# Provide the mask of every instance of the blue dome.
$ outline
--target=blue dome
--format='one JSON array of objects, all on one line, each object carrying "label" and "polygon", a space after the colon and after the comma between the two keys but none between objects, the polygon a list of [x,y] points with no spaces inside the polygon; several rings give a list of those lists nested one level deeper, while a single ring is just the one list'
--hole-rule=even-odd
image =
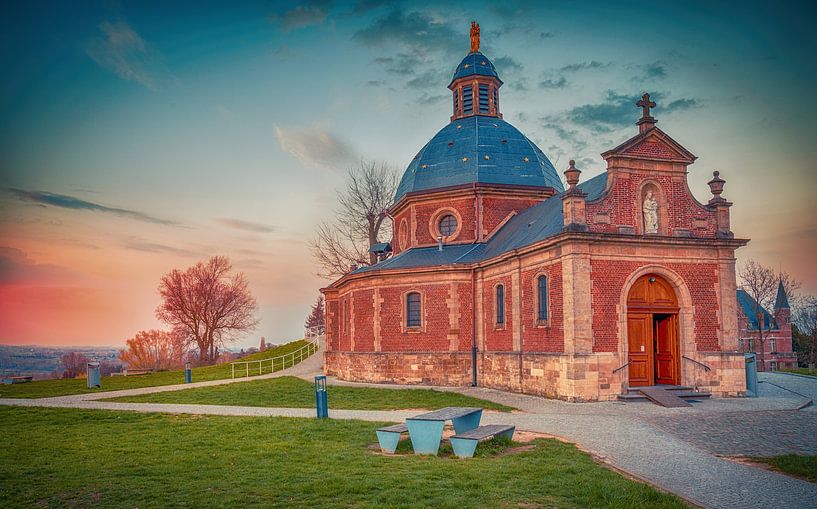
[{"label": "blue dome", "polygon": [[457,67],[451,82],[463,77],[474,75],[491,76],[500,79],[493,64],[487,57],[480,52],[474,52],[467,55]]},{"label": "blue dome", "polygon": [[552,187],[558,192],[565,190],[553,165],[539,148],[512,125],[496,117],[477,115],[454,120],[442,129],[418,152],[405,171],[395,196],[395,202],[400,200],[406,193],[477,183],[545,187]]}]

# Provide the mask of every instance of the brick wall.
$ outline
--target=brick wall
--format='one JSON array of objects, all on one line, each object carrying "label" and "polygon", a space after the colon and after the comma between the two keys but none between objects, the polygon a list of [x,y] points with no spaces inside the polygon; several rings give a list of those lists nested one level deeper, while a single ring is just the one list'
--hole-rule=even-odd
[{"label": "brick wall", "polygon": [[642,216],[640,191],[646,179],[655,182],[660,188],[661,196],[656,197],[663,206],[659,212],[661,227],[660,234],[670,236],[682,235],[680,230],[689,231],[694,237],[715,238],[717,231],[717,220],[716,213],[703,207],[688,190],[686,177],[641,173],[631,173],[626,175],[618,174],[614,177],[613,186],[601,199],[586,204],[588,229],[593,232],[606,233],[619,233],[619,226],[633,227],[638,234],[642,229]]},{"label": "brick wall", "polygon": [[[513,351],[513,296],[511,275],[499,277],[485,280],[483,286],[483,296],[484,322],[486,330],[486,351]],[[505,313],[503,325],[497,325],[496,289],[499,284],[504,285],[504,301]]]},{"label": "brick wall", "polygon": [[539,199],[524,199],[504,197],[494,197],[486,196],[482,198],[482,231],[485,236],[492,234],[496,229],[508,216],[513,211],[519,212],[534,205],[540,201]]},{"label": "brick wall", "polygon": [[[644,262],[595,259],[591,261],[591,291],[593,314],[593,352],[618,352],[619,317],[618,308],[624,284],[628,276],[648,263]],[[716,289],[718,285],[718,263],[692,263],[688,264],[670,263],[664,265],[681,276],[690,292],[694,309],[694,335],[697,351],[720,351],[718,336],[720,326],[719,315],[719,303]]]},{"label": "brick wall", "polygon": [[[564,352],[564,326],[563,305],[562,264],[558,262],[547,266],[523,271],[521,280],[522,302],[522,326],[523,350],[531,352]],[[543,274],[548,277],[548,292],[549,320],[545,325],[538,322],[538,314],[537,277]]]}]

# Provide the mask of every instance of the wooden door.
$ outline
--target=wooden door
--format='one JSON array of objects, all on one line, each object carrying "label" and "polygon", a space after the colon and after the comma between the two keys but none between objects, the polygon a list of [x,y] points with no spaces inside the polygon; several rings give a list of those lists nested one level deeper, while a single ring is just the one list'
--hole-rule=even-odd
[{"label": "wooden door", "polygon": [[679,383],[678,370],[679,361],[678,354],[677,329],[677,315],[654,315],[655,331],[654,335],[655,343],[655,384],[677,385]]},{"label": "wooden door", "polygon": [[629,382],[629,386],[646,386],[653,385],[653,339],[652,314],[633,313],[628,315],[628,340]]}]

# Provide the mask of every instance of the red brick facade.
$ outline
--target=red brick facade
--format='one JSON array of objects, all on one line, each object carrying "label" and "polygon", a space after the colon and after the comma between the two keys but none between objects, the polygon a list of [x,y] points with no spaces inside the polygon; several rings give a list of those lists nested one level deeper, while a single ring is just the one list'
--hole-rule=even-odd
[{"label": "red brick facade", "polygon": [[[491,238],[509,224],[513,216],[546,199],[565,203],[554,234],[478,261],[400,269],[383,268],[349,273],[324,290],[327,302],[327,334],[326,373],[350,380],[423,384],[466,385],[475,380],[478,385],[574,401],[613,400],[628,387],[628,292],[638,278],[661,278],[675,294],[677,358],[679,383],[709,390],[717,396],[735,396],[744,394],[743,356],[739,353],[734,251],[748,241],[734,239],[729,227],[729,202],[721,198],[722,180],[710,184],[715,196],[705,205],[698,202],[687,187],[687,170],[695,157],[653,125],[641,128],[641,134],[603,155],[608,164],[605,188],[589,196],[569,177],[570,188],[561,196],[552,196],[553,190],[477,185],[405,195],[391,210],[394,226],[394,253],[438,244],[437,222],[446,214],[457,216],[458,231],[443,240],[444,245],[490,243]],[[421,314],[420,326],[407,325],[407,294],[419,293]],[[657,232],[649,231],[642,208],[651,195],[657,202]],[[547,293],[546,320],[540,316],[538,281],[544,275]],[[503,321],[497,322],[497,289],[501,284],[504,296]]]}]

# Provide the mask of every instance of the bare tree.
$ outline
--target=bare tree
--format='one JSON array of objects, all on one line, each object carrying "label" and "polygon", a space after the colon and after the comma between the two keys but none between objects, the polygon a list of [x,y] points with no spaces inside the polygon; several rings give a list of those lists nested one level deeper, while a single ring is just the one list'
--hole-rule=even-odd
[{"label": "bare tree", "polygon": [[87,364],[90,360],[84,354],[76,352],[70,352],[61,356],[61,362],[64,369],[62,376],[62,378],[75,378],[87,371]]},{"label": "bare tree", "polygon": [[317,334],[325,334],[325,317],[324,300],[323,295],[319,295],[317,299],[311,308],[310,313],[305,321],[304,327],[308,332],[311,328]]},{"label": "bare tree", "polygon": [[232,267],[227,257],[215,256],[204,262],[200,262],[184,271],[174,269],[162,278],[158,289],[163,301],[156,311],[157,317],[172,327],[174,331],[196,345],[199,351],[198,359],[201,364],[211,363],[217,358],[219,348],[228,342],[236,339],[241,334],[253,330],[259,322],[254,316],[257,309],[256,299],[250,293],[246,276],[240,272],[230,276]]},{"label": "bare tree", "polygon": [[358,166],[349,170],[344,190],[338,195],[339,206],[333,221],[321,223],[310,245],[310,249],[320,268],[319,275],[326,277],[336,277],[348,272],[352,265],[369,265],[377,262],[376,254],[368,252],[370,247],[391,236],[391,222],[387,214],[388,207],[391,205],[398,182],[398,176],[394,169],[385,163],[363,160]]},{"label": "bare tree", "polygon": [[795,334],[798,347],[797,352],[798,357],[801,362],[808,365],[810,374],[814,372],[815,364],[817,364],[817,298],[813,297],[807,297],[802,299],[797,311],[794,315]]},{"label": "bare tree", "polygon": [[764,310],[771,310],[774,306],[778,285],[782,282],[786,291],[790,298],[794,298],[794,293],[801,284],[785,272],[775,273],[774,270],[750,259],[744,265],[738,272],[743,288],[754,301],[753,313],[758,325],[758,339],[760,346],[760,357],[761,369],[765,372],[765,345],[770,333],[772,323],[766,323]]}]

